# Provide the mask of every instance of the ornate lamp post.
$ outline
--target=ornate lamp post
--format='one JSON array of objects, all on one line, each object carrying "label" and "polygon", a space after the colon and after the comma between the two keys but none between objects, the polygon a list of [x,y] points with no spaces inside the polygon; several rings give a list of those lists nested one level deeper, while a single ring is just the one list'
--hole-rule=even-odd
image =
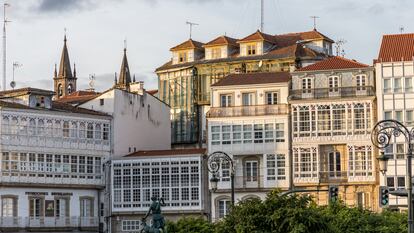
[{"label": "ornate lamp post", "polygon": [[[382,120],[375,125],[371,134],[371,140],[374,146],[382,150],[384,150],[390,143],[392,137],[396,138],[402,136],[404,137],[408,146],[406,164],[407,194],[408,198],[407,202],[408,206],[408,233],[413,233],[413,215],[412,211],[413,206],[412,193],[412,160],[413,148],[414,130],[410,130],[398,121],[394,120]],[[386,164],[388,158],[382,153],[378,158],[381,171],[384,175],[387,169]]]},{"label": "ornate lamp post", "polygon": [[219,151],[211,153],[208,157],[208,169],[211,174],[212,174],[212,178],[210,180],[211,186],[213,191],[216,191],[219,179],[218,178],[218,173],[220,169],[221,169],[223,164],[228,164],[229,166],[230,171],[231,187],[231,202],[233,206],[235,203],[235,189],[234,184],[235,170],[233,161],[227,153]]}]

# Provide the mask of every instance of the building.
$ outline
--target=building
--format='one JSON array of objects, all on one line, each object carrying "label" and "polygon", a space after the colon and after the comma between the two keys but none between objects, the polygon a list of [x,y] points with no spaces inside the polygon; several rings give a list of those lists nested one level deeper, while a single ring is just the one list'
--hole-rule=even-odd
[{"label": "building", "polygon": [[[378,120],[394,119],[399,121],[411,129],[414,125],[414,117],[413,119],[414,103],[413,78],[414,74],[414,62],[413,58],[414,54],[414,33],[406,34],[384,35],[382,41],[378,57],[375,61],[377,95],[378,109]],[[388,171],[384,176],[380,175],[380,182],[381,186],[387,186],[392,191],[406,188],[406,156],[407,151],[406,142],[402,136],[397,139],[393,138],[390,145],[385,151],[386,155],[391,159],[388,162]],[[406,197],[398,197],[390,195],[390,208],[397,209],[404,209],[408,206]]]},{"label": "building", "polygon": [[172,55],[172,59],[156,69],[159,83],[159,98],[171,107],[172,142],[176,147],[201,145],[205,143],[206,135],[205,115],[210,105],[210,86],[222,78],[230,74],[260,72],[291,71],[323,59],[332,54],[332,40],[316,30],[305,32],[274,35],[267,34],[257,31],[241,39],[237,39],[226,36],[219,36],[206,44],[190,39],[170,49]]},{"label": "building", "polygon": [[102,166],[111,154],[111,116],[99,112],[52,101],[53,92],[34,88],[24,88],[0,92],[0,127],[1,131],[0,150],[0,185],[1,215],[0,222],[1,230],[10,231],[28,231],[32,232],[55,231],[97,231],[103,221],[102,213],[104,204],[102,197],[102,192],[105,186],[105,181]]},{"label": "building", "polygon": [[142,82],[134,82],[131,77],[125,48],[124,50],[121,67],[118,79],[115,82],[113,87],[101,93],[97,93],[93,96],[88,95],[84,95],[80,98],[70,95],[58,101],[69,101],[74,98],[80,107],[102,112],[112,116],[113,142],[113,157],[121,157],[128,154],[142,150],[171,149],[171,127],[169,114],[170,110],[169,106],[152,95],[147,93]]},{"label": "building", "polygon": [[[291,107],[292,123],[293,179],[295,188],[305,188],[311,190],[327,190],[329,186],[336,185],[339,189],[339,198],[344,201],[347,205],[363,207],[375,211],[378,207],[378,194],[375,150],[371,142],[371,131],[376,121],[376,112],[374,68],[356,61],[337,56],[302,68],[292,73],[292,89],[289,99]],[[328,201],[328,192],[315,192],[315,199],[318,204],[325,205]]]},{"label": "building", "polygon": [[[212,85],[211,90],[211,108],[207,113],[208,137],[208,154],[218,151],[226,152],[233,159],[235,166],[235,202],[254,197],[264,199],[268,191],[277,188],[284,190],[289,189],[290,139],[289,114],[288,99],[291,74],[284,72],[262,73],[231,74]],[[230,169],[229,164],[224,164],[218,175],[219,179],[217,190],[211,194],[211,214],[213,222],[227,214],[229,210],[231,194]]]},{"label": "building", "polygon": [[58,73],[57,68],[55,64],[54,76],[53,81],[54,79],[54,90],[55,92],[54,99],[58,99],[71,94],[72,93],[76,91],[77,87],[77,85],[76,68],[74,64],[73,73],[72,72],[72,71],[70,63],[68,50],[67,48],[67,44],[66,34],[64,37],[64,44],[61,56],[60,64]]},{"label": "building", "polygon": [[180,149],[178,150],[160,150],[140,151],[132,153],[122,158],[112,160],[111,169],[112,178],[111,183],[111,228],[112,232],[138,232],[141,228],[141,220],[145,215],[148,210],[151,203],[151,197],[161,197],[165,200],[166,206],[162,207],[163,214],[167,220],[173,221],[188,216],[208,218],[209,206],[207,172],[204,160],[205,153],[205,149]]}]

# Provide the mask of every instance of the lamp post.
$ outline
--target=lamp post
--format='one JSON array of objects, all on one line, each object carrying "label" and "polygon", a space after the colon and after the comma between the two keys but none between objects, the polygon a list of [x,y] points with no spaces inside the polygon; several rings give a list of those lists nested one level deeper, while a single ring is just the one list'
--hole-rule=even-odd
[{"label": "lamp post", "polygon": [[218,177],[218,173],[221,168],[222,168],[223,164],[229,165],[230,172],[231,186],[231,202],[233,206],[235,203],[235,189],[234,184],[235,170],[233,161],[230,156],[226,153],[224,152],[218,151],[211,153],[208,157],[208,169],[211,174],[212,174],[212,178],[210,180],[211,187],[213,191],[213,192],[217,190],[217,186],[219,181]]},{"label": "lamp post", "polygon": [[[413,148],[414,130],[412,129],[411,131],[401,123],[395,120],[382,120],[375,125],[371,134],[371,140],[374,146],[382,150],[389,146],[392,137],[399,138],[397,137],[403,136],[408,144],[408,148],[406,162],[407,195],[408,213],[408,233],[413,233],[413,216],[412,209],[413,211],[412,188],[412,160]],[[377,158],[379,161],[379,168],[382,173],[385,174],[387,170],[387,165],[386,165],[388,158],[383,153]]]}]

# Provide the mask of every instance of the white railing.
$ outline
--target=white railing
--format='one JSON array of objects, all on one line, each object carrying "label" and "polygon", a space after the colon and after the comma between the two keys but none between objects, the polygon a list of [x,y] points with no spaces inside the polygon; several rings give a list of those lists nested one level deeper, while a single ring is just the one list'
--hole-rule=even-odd
[{"label": "white railing", "polygon": [[[65,184],[88,185],[104,185],[103,174],[84,174],[62,173],[48,172],[43,173],[43,177],[39,177],[36,172],[27,172],[17,171],[13,172],[7,171],[8,172],[3,171],[0,177],[0,181],[6,183],[21,183],[44,184]],[[63,177],[66,176],[70,176],[75,174],[78,178]],[[47,177],[47,175],[52,175],[53,177]],[[60,175],[62,177],[55,177],[56,175]],[[80,179],[80,176],[85,177]]]},{"label": "white railing", "polygon": [[73,227],[98,227],[99,225],[98,217],[78,217],[73,217],[0,217],[0,224],[1,228],[40,228]]},{"label": "white railing", "polygon": [[294,183],[334,183],[357,182],[368,182],[375,181],[375,177],[371,174],[374,174],[373,171],[366,170],[364,171],[360,171],[361,175],[356,175],[350,174],[353,172],[347,171],[319,171],[317,176],[302,177],[298,176],[294,177]]},{"label": "white railing", "polygon": [[207,112],[206,116],[211,118],[218,117],[229,117],[252,116],[257,116],[274,115],[289,114],[289,108],[287,104],[277,104],[275,105],[259,105],[241,106],[219,107],[213,107]]}]

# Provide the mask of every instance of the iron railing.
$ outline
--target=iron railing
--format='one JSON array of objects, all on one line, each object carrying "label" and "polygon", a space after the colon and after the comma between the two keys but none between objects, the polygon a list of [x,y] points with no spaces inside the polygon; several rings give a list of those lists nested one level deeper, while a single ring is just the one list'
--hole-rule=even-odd
[{"label": "iron railing", "polygon": [[289,98],[290,100],[313,99],[336,98],[354,97],[365,96],[375,96],[375,90],[373,86],[362,86],[360,87],[342,87],[324,88],[308,89],[304,89],[292,90]]},{"label": "iron railing", "polygon": [[212,107],[207,113],[207,117],[213,118],[216,117],[228,117],[251,116],[255,116],[274,115],[287,114],[289,113],[289,109],[287,104],[277,104],[275,105],[258,105],[242,106],[220,107]]}]

